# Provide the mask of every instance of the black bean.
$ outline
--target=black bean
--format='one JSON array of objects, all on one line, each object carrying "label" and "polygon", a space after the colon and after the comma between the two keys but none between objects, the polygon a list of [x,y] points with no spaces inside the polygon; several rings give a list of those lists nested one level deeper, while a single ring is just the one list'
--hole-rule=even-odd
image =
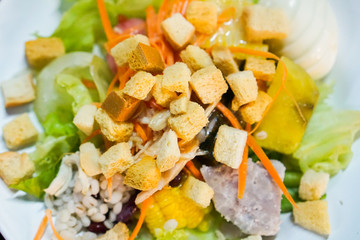
[{"label": "black bean", "polygon": [[116,220],[117,222],[121,222],[125,223],[129,222],[137,210],[137,207],[135,203],[136,194],[135,194],[131,196],[128,202],[124,203],[121,212],[117,215]]},{"label": "black bean", "polygon": [[91,222],[91,223],[88,227],[87,229],[91,232],[99,234],[100,233],[105,233],[108,229],[104,224],[104,222],[98,222],[100,223],[95,222]]},{"label": "black bean", "polygon": [[186,176],[186,173],[183,171],[182,171],[168,184],[172,187],[178,187],[183,181]]}]

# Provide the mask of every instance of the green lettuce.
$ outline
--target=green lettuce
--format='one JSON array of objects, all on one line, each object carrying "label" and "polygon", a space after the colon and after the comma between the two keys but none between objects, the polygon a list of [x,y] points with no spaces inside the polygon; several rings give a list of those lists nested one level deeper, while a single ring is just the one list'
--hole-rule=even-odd
[{"label": "green lettuce", "polygon": [[102,103],[105,100],[108,88],[110,83],[112,79],[112,74],[110,69],[109,68],[107,63],[102,59],[100,57],[94,56],[90,64],[90,73],[97,88],[99,98]]}]

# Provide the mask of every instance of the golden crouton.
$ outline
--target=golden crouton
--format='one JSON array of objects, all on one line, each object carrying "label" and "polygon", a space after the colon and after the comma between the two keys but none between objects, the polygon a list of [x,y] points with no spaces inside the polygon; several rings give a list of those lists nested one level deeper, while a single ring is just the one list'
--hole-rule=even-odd
[{"label": "golden crouton", "polygon": [[328,205],[326,200],[317,200],[313,201],[301,202],[297,203],[297,208],[294,207],[293,210],[294,219],[295,223],[311,231],[324,235],[330,235],[330,225],[328,211]]},{"label": "golden crouton", "polygon": [[128,122],[116,122],[101,108],[99,108],[96,113],[95,118],[99,125],[102,133],[109,141],[124,142],[128,141],[131,136],[133,132],[134,125],[132,123]]},{"label": "golden crouton", "polygon": [[317,200],[321,198],[326,192],[327,187],[330,177],[328,173],[320,172],[316,172],[312,169],[308,169],[304,174],[301,179],[299,189],[299,197],[304,200]]},{"label": "golden crouton", "polygon": [[188,45],[185,50],[181,51],[180,56],[183,62],[185,62],[192,72],[194,72],[203,68],[214,65],[211,58],[208,53],[199,47],[197,46],[192,45]]},{"label": "golden crouton", "polygon": [[182,114],[186,112],[187,111],[188,99],[186,95],[184,94],[182,94],[179,98],[175,100],[170,103],[170,110],[171,114],[176,115]]},{"label": "golden crouton", "polygon": [[217,27],[217,6],[216,4],[212,2],[198,1],[191,1],[186,10],[186,18],[189,22],[193,24],[197,32],[198,32],[209,35],[213,34],[216,31]]},{"label": "golden crouton", "polygon": [[183,93],[187,91],[189,87],[189,82],[191,78],[191,72],[190,70],[185,63],[181,62],[177,62],[173,65],[169,66],[165,68],[163,75],[162,87],[170,91],[174,91],[179,93]]},{"label": "golden crouton", "polygon": [[232,101],[231,106],[232,111],[236,112],[237,111],[238,111],[241,106],[242,105],[240,101],[239,102],[235,96]]},{"label": "golden crouton", "polygon": [[242,117],[244,121],[250,124],[252,124],[261,120],[263,114],[268,106],[272,100],[272,99],[269,95],[262,91],[259,91],[258,96],[256,100],[245,105],[240,108],[240,112]]},{"label": "golden crouton", "polygon": [[141,101],[125,94],[121,91],[112,91],[106,98],[103,103],[102,102],[101,108],[105,110],[108,114],[110,116],[116,121],[120,121],[121,122],[129,120],[134,114],[140,105]]},{"label": "golden crouton", "polygon": [[28,62],[31,67],[38,68],[42,68],[51,61],[56,58],[65,54],[65,46],[60,38],[38,38],[38,39],[25,42],[25,54]]},{"label": "golden crouton", "polygon": [[175,131],[178,137],[186,141],[190,141],[200,132],[203,127],[205,127],[208,122],[204,109],[198,104],[192,101],[188,102],[187,111],[185,114],[173,116],[169,118],[168,122],[171,129]]},{"label": "golden crouton", "polygon": [[132,69],[136,71],[143,71],[150,72],[154,74],[159,73],[161,73],[165,67],[164,63],[160,54],[158,50],[150,46],[140,43],[139,43],[135,50],[131,53],[131,55],[129,59],[129,67]]},{"label": "golden crouton", "polygon": [[38,134],[37,130],[36,129],[31,121],[29,116],[27,115],[29,114],[22,114],[8,123],[3,127],[3,135],[7,148],[12,149],[17,149],[33,143],[37,140]]},{"label": "golden crouton", "polygon": [[167,171],[168,170],[175,166],[175,163],[179,160],[180,156],[180,150],[178,144],[178,140],[177,136],[175,132],[171,130],[168,131],[170,132],[168,132],[163,140],[160,145],[160,149],[157,156],[156,163],[161,172]]},{"label": "golden crouton", "polygon": [[217,161],[235,169],[239,167],[241,163],[244,150],[247,139],[247,132],[242,130],[237,129],[226,125],[222,125],[219,129],[216,138],[214,149],[214,156]]},{"label": "golden crouton", "polygon": [[195,27],[188,21],[179,13],[177,13],[164,20],[161,24],[162,29],[167,40],[172,46],[175,50],[179,50],[185,47],[192,39],[194,35],[195,31]]},{"label": "golden crouton", "polygon": [[146,45],[150,46],[150,44],[149,39],[144,35],[138,34],[134,36],[129,38],[122,41],[112,48],[110,52],[118,66],[123,66],[128,63],[128,61],[133,51],[135,50],[139,43],[142,43]]},{"label": "golden crouton", "polygon": [[7,185],[17,184],[23,179],[31,177],[35,170],[34,163],[30,160],[28,155],[25,153],[20,154],[16,152],[5,152],[0,154],[0,178],[2,178]]},{"label": "golden crouton", "polygon": [[226,76],[230,74],[235,73],[239,71],[239,68],[237,64],[234,59],[232,54],[228,48],[224,46],[215,46],[212,50],[211,52],[215,66],[220,69],[222,73]]},{"label": "golden crouton", "polygon": [[157,104],[158,104],[164,107],[169,107],[170,102],[178,97],[175,91],[170,91],[162,87],[163,77],[163,75],[157,75],[155,84],[152,90],[151,89],[151,93],[155,100]]},{"label": "golden crouton", "polygon": [[156,81],[156,78],[149,73],[143,71],[139,71],[127,82],[123,90],[123,92],[132,97],[140,100],[144,100],[153,87]]},{"label": "golden crouton", "polygon": [[276,71],[275,62],[272,60],[261,59],[257,58],[250,57],[246,59],[245,70],[249,70],[252,71],[256,79],[259,79],[267,81],[272,81],[274,77]]},{"label": "golden crouton", "polygon": [[33,83],[33,78],[31,73],[26,73],[7,81],[3,82],[2,85],[2,90],[5,102],[5,106],[6,108],[11,107],[13,107],[25,104],[30,102],[34,100],[35,98],[35,93]]},{"label": "golden crouton", "polygon": [[89,104],[85,104],[87,105],[82,106],[76,114],[73,121],[74,125],[80,130],[88,136],[89,135],[93,132],[95,119],[95,115],[97,110],[97,108],[95,105]]},{"label": "golden crouton", "polygon": [[203,208],[205,208],[209,206],[212,198],[214,196],[214,192],[212,188],[206,183],[197,179],[192,176],[189,176],[185,182],[181,189],[184,193],[184,195],[193,200],[198,205]]},{"label": "golden crouton", "polygon": [[111,177],[115,174],[118,173],[122,173],[128,169],[134,162],[133,156],[131,155],[131,151],[130,146],[127,142],[123,142],[115,145],[110,148],[104,153],[100,156],[99,162],[101,167],[101,169],[104,175],[107,179]]},{"label": "golden crouton", "polygon": [[228,86],[222,75],[221,71],[214,66],[210,66],[196,71],[191,77],[190,84],[192,88],[201,101],[205,104],[210,104],[220,100],[222,95],[228,90]]},{"label": "golden crouton", "polygon": [[156,161],[152,157],[146,156],[141,159],[141,160],[130,167],[127,171],[124,180],[124,184],[125,184],[133,188],[143,191],[151,190],[157,186],[161,178],[161,173],[159,169],[156,164]]},{"label": "golden crouton", "polygon": [[103,235],[95,239],[98,240],[128,240],[129,238],[129,230],[125,224],[121,222],[118,222],[113,228],[109,230]]},{"label": "golden crouton", "polygon": [[86,142],[86,143],[81,144],[79,148],[80,156],[80,165],[85,174],[90,177],[95,176],[101,173],[101,167],[99,161],[101,153],[100,153],[99,149],[96,148],[94,144],[90,142]]},{"label": "golden crouton", "polygon": [[255,41],[253,42],[261,41],[267,39],[282,39],[286,38],[289,31],[289,24],[288,19],[284,12],[280,9],[274,9],[265,7],[261,5],[252,5],[244,8],[243,13],[243,20],[244,20],[246,36],[249,41]]},{"label": "golden crouton", "polygon": [[235,73],[234,73],[227,76],[226,79],[230,86],[240,106],[256,100],[258,93],[258,89],[257,82],[252,72],[250,71],[243,71]]}]

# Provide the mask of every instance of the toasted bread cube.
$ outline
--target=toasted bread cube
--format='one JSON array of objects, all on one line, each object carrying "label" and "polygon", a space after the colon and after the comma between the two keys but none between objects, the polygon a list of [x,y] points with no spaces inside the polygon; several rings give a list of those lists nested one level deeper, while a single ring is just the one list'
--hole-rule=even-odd
[{"label": "toasted bread cube", "polygon": [[149,73],[143,71],[139,71],[127,82],[123,90],[123,92],[132,97],[140,100],[144,100],[147,96],[153,87],[156,81],[156,78]]},{"label": "toasted bread cube", "polygon": [[191,72],[190,70],[185,63],[180,62],[176,62],[175,64],[165,68],[163,75],[162,87],[170,91],[174,91],[176,92],[183,93],[187,91],[189,87],[189,82],[191,78]]},{"label": "toasted bread cube", "polygon": [[270,103],[271,103],[272,99],[268,94],[262,91],[259,91],[258,96],[256,100],[245,105],[240,108],[240,112],[244,121],[247,123],[252,124],[261,120],[263,114]]},{"label": "toasted bread cube", "polygon": [[199,70],[194,73],[191,78],[190,84],[192,88],[201,101],[205,104],[210,104],[220,100],[222,95],[228,90],[228,86],[222,75],[221,71],[214,66],[210,66]]},{"label": "toasted bread cube", "polygon": [[115,174],[118,173],[122,173],[128,169],[134,162],[133,155],[132,157],[130,145],[126,142],[121,142],[109,148],[106,152],[101,155],[99,161],[101,168],[102,171],[104,175],[107,179],[111,177]]},{"label": "toasted bread cube", "polygon": [[131,54],[129,60],[129,67],[134,70],[137,71],[143,71],[150,72],[154,74],[159,73],[161,73],[165,67],[164,63],[160,54],[158,50],[150,46],[140,43],[139,43],[135,49]]},{"label": "toasted bread cube", "polygon": [[150,121],[149,125],[148,126],[154,131],[160,131],[166,128],[168,124],[168,120],[171,115],[170,111],[169,110],[165,110],[160,112],[159,112],[154,115],[153,116]]},{"label": "toasted bread cube", "polygon": [[2,178],[7,185],[17,184],[23,179],[31,177],[35,170],[35,168],[34,163],[30,160],[28,155],[25,153],[19,154],[21,153],[13,152],[5,152],[0,154],[0,178]]},{"label": "toasted bread cube", "polygon": [[80,165],[85,174],[90,177],[95,176],[101,173],[101,167],[99,162],[101,153],[100,153],[99,149],[96,148],[94,144],[90,142],[86,142],[86,143],[81,144],[79,148],[80,156]]},{"label": "toasted bread cube", "polygon": [[186,15],[185,13],[186,18],[195,28],[197,32],[209,35],[213,34],[216,31],[217,27],[217,6],[216,4],[212,2],[196,1],[191,1],[186,10]]},{"label": "toasted bread cube", "polygon": [[156,163],[161,172],[167,171],[168,170],[174,167],[176,162],[178,162],[178,161],[180,157],[180,151],[178,143],[178,139],[176,134],[174,131],[170,130],[169,131],[161,143],[160,148],[161,149],[158,153],[156,161]]},{"label": "toasted bread cube", "polygon": [[222,73],[226,76],[230,74],[235,73],[239,71],[239,68],[237,64],[234,59],[232,54],[228,48],[224,46],[215,46],[212,50],[211,52],[215,66],[220,69]]},{"label": "toasted bread cube", "polygon": [[261,59],[252,57],[250,57],[246,59],[245,70],[247,70],[252,71],[256,79],[259,79],[267,81],[272,81],[274,77],[276,71],[275,62],[272,60]]},{"label": "toasted bread cube", "polygon": [[239,167],[241,163],[244,150],[247,139],[247,132],[242,130],[237,129],[226,125],[222,125],[219,129],[217,135],[214,148],[214,156],[217,161],[235,169]]},{"label": "toasted bread cube", "polygon": [[146,156],[141,159],[141,160],[130,167],[127,171],[124,180],[124,184],[125,184],[133,188],[143,191],[151,190],[157,186],[161,178],[161,173],[159,169],[156,164],[156,161],[152,157]]},{"label": "toasted bread cube", "polygon": [[35,98],[35,93],[33,83],[33,78],[31,73],[26,73],[7,81],[3,82],[2,85],[2,90],[5,102],[5,106],[6,108],[11,107],[13,107],[25,104],[30,102],[34,100]]},{"label": "toasted bread cube", "polygon": [[37,140],[38,134],[37,130],[36,129],[31,121],[29,116],[27,115],[29,114],[22,114],[8,123],[3,127],[3,135],[7,148],[12,149],[17,149],[33,143]]},{"label": "toasted bread cube", "polygon": [[74,125],[80,130],[88,136],[93,132],[94,128],[95,116],[97,109],[98,108],[94,105],[90,104],[85,104],[87,105],[82,106],[76,114],[73,121]]},{"label": "toasted bread cube", "polygon": [[250,71],[243,71],[235,73],[234,73],[227,76],[226,79],[230,86],[238,102],[238,104],[243,105],[256,100],[258,93],[258,89],[257,82],[252,72]]},{"label": "toasted bread cube", "polygon": [[250,6],[246,6],[243,11],[243,16],[245,27],[246,36],[249,41],[258,42],[267,39],[283,39],[287,37],[289,30],[289,22],[287,17],[285,13],[280,9],[274,9],[265,7],[261,5],[252,5]]},{"label": "toasted bread cube", "polygon": [[208,53],[199,47],[197,46],[192,45],[188,45],[185,50],[184,50],[180,52],[180,56],[183,62],[185,62],[192,72],[194,72],[206,67],[214,65],[211,58]]},{"label": "toasted bread cube", "polygon": [[179,98],[175,100],[170,103],[170,110],[171,114],[176,115],[177,115],[181,114],[186,113],[187,109],[188,101],[189,101],[186,95],[184,94],[182,94]]},{"label": "toasted bread cube", "polygon": [[328,210],[328,205],[326,200],[314,200],[316,201],[298,202],[297,204],[297,208],[294,207],[293,210],[294,219],[295,223],[301,226],[306,229],[310,230],[323,235],[329,235],[331,230],[329,219]]},{"label": "toasted bread cube", "polygon": [[316,172],[312,169],[308,169],[304,174],[301,179],[299,189],[299,197],[304,200],[319,200],[326,192],[327,187],[330,177],[331,176],[327,173],[321,172]]},{"label": "toasted bread cube", "polygon": [[239,102],[235,96],[232,101],[231,106],[232,111],[236,112],[237,111],[238,111],[241,106],[242,105],[240,101]]},{"label": "toasted bread cube", "polygon": [[168,123],[171,129],[175,131],[178,137],[186,141],[190,141],[200,132],[203,127],[205,127],[208,122],[204,109],[198,104],[194,102],[188,101],[187,111],[185,114],[173,116],[169,118]]},{"label": "toasted bread cube", "polygon": [[162,87],[163,77],[163,75],[157,75],[155,84],[152,90],[151,89],[151,93],[155,100],[157,104],[167,108],[172,100],[176,99],[177,97],[177,95],[175,91],[171,91],[166,89]]},{"label": "toasted bread cube", "polygon": [[214,194],[214,192],[212,188],[206,183],[197,179],[192,176],[189,176],[182,187],[181,188],[185,196],[191,199],[198,205],[203,208],[205,208],[209,206],[212,198],[213,198]]},{"label": "toasted bread cube", "polygon": [[192,39],[194,35],[195,31],[195,27],[188,21],[179,13],[177,13],[164,20],[161,24],[162,29],[167,40],[172,46],[175,50],[179,50],[185,47]]},{"label": "toasted bread cube", "polygon": [[146,35],[138,34],[134,36],[124,40],[119,43],[110,50],[111,54],[113,57],[115,61],[118,66],[123,66],[127,64],[132,53],[135,50],[139,43],[141,43],[150,46],[150,44],[149,40]]},{"label": "toasted bread cube", "polygon": [[129,120],[134,114],[140,105],[141,101],[125,94],[121,91],[112,91],[106,98],[103,103],[102,102],[101,108],[105,110],[108,114],[110,116],[116,121],[120,121],[121,122]]},{"label": "toasted bread cube", "polygon": [[65,46],[60,38],[38,38],[38,39],[25,42],[25,54],[28,62],[31,67],[38,68],[42,68],[51,61],[56,58],[65,54]]},{"label": "toasted bread cube", "polygon": [[128,122],[117,122],[112,119],[102,108],[99,108],[96,113],[95,118],[99,125],[102,133],[109,141],[124,142],[128,141],[131,136],[133,132],[134,126],[132,123]]},{"label": "toasted bread cube", "polygon": [[128,240],[129,238],[129,230],[125,224],[121,222],[118,222],[113,228],[109,230],[103,235],[95,239],[98,240]]}]

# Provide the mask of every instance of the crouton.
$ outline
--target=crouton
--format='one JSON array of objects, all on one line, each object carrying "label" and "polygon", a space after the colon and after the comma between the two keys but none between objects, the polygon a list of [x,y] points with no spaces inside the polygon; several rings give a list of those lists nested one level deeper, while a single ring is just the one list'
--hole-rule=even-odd
[{"label": "crouton", "polygon": [[156,163],[161,172],[167,171],[168,170],[174,167],[176,162],[179,160],[180,156],[180,150],[178,144],[178,140],[177,136],[175,132],[171,130],[169,130],[165,137],[160,144],[160,149],[157,156],[156,161]]},{"label": "crouton", "polygon": [[110,116],[116,121],[120,121],[121,122],[129,120],[134,114],[140,105],[141,101],[125,94],[121,91],[112,91],[106,98],[103,103],[102,102],[101,108],[105,110],[108,114]]},{"label": "crouton", "polygon": [[246,59],[245,70],[247,70],[252,71],[256,79],[259,79],[267,81],[272,81],[274,77],[276,71],[275,62],[272,60],[261,59],[252,57],[250,57]]},{"label": "crouton", "polygon": [[160,54],[158,50],[150,46],[140,43],[139,43],[135,49],[131,54],[128,61],[129,61],[129,67],[134,70],[137,71],[145,71],[150,72],[154,74],[159,73],[161,73],[165,67],[164,63]]},{"label": "crouton", "polygon": [[65,46],[60,38],[38,38],[38,39],[25,42],[25,54],[28,62],[31,67],[38,68],[42,68],[51,61],[56,58],[65,54]]},{"label": "crouton", "polygon": [[274,9],[265,7],[261,5],[253,5],[249,6],[246,6],[243,11],[243,18],[245,27],[245,31],[247,39],[254,42],[261,41],[267,39],[283,39],[287,37],[289,30],[289,22],[287,17],[284,12],[280,9]]},{"label": "crouton", "polygon": [[263,115],[263,114],[270,103],[271,103],[272,99],[268,94],[262,91],[258,91],[258,95],[256,100],[245,105],[240,108],[240,112],[243,119],[246,123],[253,124],[256,122],[260,121]]},{"label": "crouton", "polygon": [[245,238],[240,239],[242,240],[262,240],[262,236],[260,235],[251,235]]},{"label": "crouton", "polygon": [[135,50],[139,43],[142,43],[146,45],[150,46],[150,44],[149,40],[146,36],[141,34],[138,34],[134,36],[124,40],[119,43],[110,50],[110,52],[118,66],[123,66],[127,64],[130,57],[133,51]]},{"label": "crouton", "polygon": [[177,97],[177,96],[176,92],[168,90],[162,87],[163,77],[163,75],[157,75],[155,85],[154,84],[152,91],[151,89],[151,93],[155,100],[157,104],[167,108],[172,100],[176,99]]},{"label": "crouton", "polygon": [[85,174],[90,177],[95,176],[101,173],[101,167],[99,161],[101,153],[100,153],[99,149],[96,148],[94,144],[90,142],[86,142],[86,143],[81,144],[79,148],[80,156],[80,165]]},{"label": "crouton", "polygon": [[124,180],[124,184],[125,184],[133,188],[143,191],[151,190],[157,186],[161,178],[161,173],[159,169],[156,164],[156,161],[152,157],[146,156],[141,159],[141,160],[130,167],[127,171]]},{"label": "crouton", "polygon": [[209,206],[212,198],[214,196],[214,192],[212,188],[206,183],[197,179],[192,176],[189,176],[182,187],[181,188],[185,196],[191,199],[198,205],[203,208],[205,208]]},{"label": "crouton", "polygon": [[197,46],[192,45],[188,45],[185,50],[184,50],[180,52],[180,56],[183,62],[185,62],[192,72],[194,72],[203,68],[214,65],[211,58],[208,53],[199,47]]},{"label": "crouton", "polygon": [[131,136],[133,132],[134,126],[132,123],[128,122],[116,122],[101,108],[99,108],[96,113],[95,118],[99,125],[102,133],[109,141],[124,142],[128,141]]},{"label": "crouton", "polygon": [[217,161],[235,169],[239,167],[241,163],[244,150],[247,139],[247,132],[242,130],[237,129],[226,125],[221,125],[217,133],[214,149],[214,156]]},{"label": "crouton", "polygon": [[129,238],[129,230],[125,224],[121,222],[118,222],[113,228],[109,230],[103,235],[95,239],[98,240],[128,240]]},{"label": "crouton", "polygon": [[226,76],[230,74],[235,73],[239,71],[239,67],[235,61],[232,55],[232,54],[228,48],[224,46],[215,46],[212,50],[211,52],[215,66],[220,69],[222,73]]},{"label": "crouton", "polygon": [[216,4],[212,2],[196,1],[191,1],[186,10],[186,14],[185,15],[187,20],[194,26],[196,31],[203,34],[210,35],[214,33],[216,31],[217,27],[217,6]]},{"label": "crouton", "polygon": [[76,114],[73,120],[74,125],[80,130],[88,136],[92,133],[94,128],[95,116],[97,109],[98,108],[94,105],[90,104],[85,104],[87,105],[82,106]]},{"label": "crouton", "polygon": [[159,112],[154,115],[153,116],[150,121],[149,125],[148,126],[154,131],[160,131],[166,128],[167,126],[168,119],[171,115],[170,111],[169,110],[165,110],[160,112]]},{"label": "crouton", "polygon": [[27,115],[29,114],[22,114],[14,119],[3,127],[3,135],[7,148],[12,149],[17,149],[28,145],[33,143],[37,140],[38,134],[37,130],[36,129],[31,121],[29,116]]},{"label": "crouton", "polygon": [[230,86],[240,106],[256,100],[258,93],[258,89],[257,82],[252,72],[250,71],[243,71],[235,73],[234,73],[227,76],[226,79]]},{"label": "crouton", "polygon": [[330,177],[328,173],[320,172],[316,172],[312,169],[308,169],[304,174],[301,179],[299,189],[299,197],[304,200],[319,200],[326,192],[327,187]]},{"label": "crouton", "polygon": [[131,150],[130,145],[126,142],[121,142],[123,143],[118,143],[115,145],[109,148],[106,152],[101,155],[99,161],[101,168],[102,171],[104,175],[107,179],[111,177],[115,174],[118,173],[122,173],[128,169],[134,162],[133,156],[131,154]]},{"label": "crouton", "polygon": [[132,97],[140,100],[144,100],[153,87],[156,81],[156,78],[149,73],[143,71],[139,71],[127,82],[123,90],[123,92]]},{"label": "crouton", "polygon": [[182,94],[179,98],[175,100],[170,103],[170,110],[171,114],[176,115],[177,115],[181,114],[186,113],[187,109],[188,101],[188,97],[184,94]]},{"label": "crouton", "polygon": [[205,127],[208,122],[204,109],[198,104],[194,102],[188,101],[187,111],[185,114],[173,116],[169,118],[168,123],[171,129],[175,131],[178,137],[186,141],[190,141],[200,132],[203,127]]},{"label": "crouton", "polygon": [[35,92],[34,90],[32,74],[30,73],[26,73],[7,81],[3,82],[2,85],[2,90],[5,102],[5,106],[6,108],[11,107],[13,107],[25,104],[30,102],[34,100],[35,98]]},{"label": "crouton", "polygon": [[31,177],[35,170],[34,163],[30,160],[28,155],[25,153],[19,154],[21,153],[13,152],[5,152],[0,154],[0,178],[2,178],[7,185],[17,184],[23,179]]},{"label": "crouton", "polygon": [[236,112],[237,111],[238,111],[241,105],[242,105],[240,101],[239,102],[235,96],[232,101],[231,106],[232,111]]},{"label": "crouton", "polygon": [[190,84],[192,88],[201,101],[205,104],[210,104],[220,100],[222,95],[228,90],[228,86],[222,75],[221,71],[214,66],[210,66],[196,71],[191,77]]},{"label": "crouton", "polygon": [[326,200],[315,200],[317,201],[297,202],[297,208],[293,208],[294,222],[299,225],[311,231],[324,235],[329,235],[331,230],[330,225],[328,211],[328,205]]},{"label": "crouton", "polygon": [[187,91],[189,87],[189,82],[191,78],[191,72],[190,70],[185,63],[180,62],[176,62],[175,64],[170,66],[166,68],[165,69],[163,74],[162,87],[170,91],[174,91],[179,93],[183,93]]},{"label": "crouton", "polygon": [[194,35],[195,31],[195,27],[188,21],[179,13],[177,13],[166,19],[161,23],[161,27],[167,40],[172,46],[175,50],[179,50],[185,47],[192,39]]}]

